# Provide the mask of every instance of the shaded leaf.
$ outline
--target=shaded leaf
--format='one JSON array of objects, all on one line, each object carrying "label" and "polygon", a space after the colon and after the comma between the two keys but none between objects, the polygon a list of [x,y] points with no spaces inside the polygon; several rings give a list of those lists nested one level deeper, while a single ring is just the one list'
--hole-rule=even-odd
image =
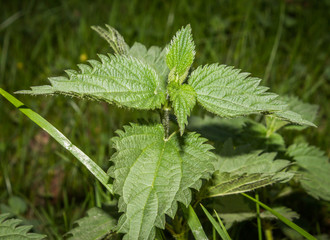
[{"label": "shaded leaf", "polygon": [[100,240],[105,238],[110,240],[111,239],[115,239],[117,237],[113,231],[116,225],[116,220],[113,218],[103,210],[99,208],[94,207],[87,211],[87,216],[78,220],[75,222],[78,226],[69,231],[65,236],[71,236],[67,239],[74,240]]},{"label": "shaded leaf", "polygon": [[182,83],[188,73],[190,67],[194,60],[195,52],[195,45],[192,38],[191,29],[190,25],[187,26],[178,31],[172,40],[168,48],[166,56],[166,62],[169,68],[173,74],[172,75],[175,81]]},{"label": "shaded leaf", "polygon": [[[221,197],[216,199],[213,204],[209,205],[212,207],[218,212],[220,216],[223,220],[227,229],[233,226],[233,224],[253,219],[257,217],[256,208],[254,204],[239,194],[240,195],[233,195]],[[291,220],[299,218],[299,214],[286,207],[281,206],[272,208],[275,211],[279,213],[288,219]],[[263,219],[275,219],[278,218],[269,212],[270,211],[265,210],[260,213],[260,217]]]},{"label": "shaded leaf", "polygon": [[293,173],[282,171],[289,166],[290,162],[286,160],[278,160],[274,161],[276,153],[260,153],[263,151],[256,151],[241,154],[239,147],[232,151],[232,146],[229,141],[224,145],[224,149],[215,166],[216,171],[205,193],[203,193],[202,198],[214,197],[240,193],[249,191],[272,184],[278,182],[284,182],[289,180],[293,177]]},{"label": "shaded leaf", "polygon": [[299,180],[302,186],[307,192],[309,194],[317,199],[322,199],[330,201],[330,177],[330,165],[329,161],[324,152],[314,146],[310,146],[306,143],[302,143],[298,144],[294,144],[288,147],[287,154],[293,158],[298,166],[301,167],[302,176]]},{"label": "shaded leaf", "polygon": [[10,218],[10,213],[0,214],[0,239],[22,240],[35,239],[45,239],[46,237],[47,236],[35,233],[29,233],[29,232],[33,226],[27,225],[20,226],[22,220],[17,219],[13,218]]},{"label": "shaded leaf", "polygon": [[130,126],[125,126],[123,131],[117,131],[119,137],[113,138],[114,147],[117,151],[110,160],[114,162],[114,168],[109,169],[110,173],[115,177],[114,186],[114,191],[121,196],[119,200],[119,210],[124,212],[119,221],[119,231],[125,233],[126,239],[152,239],[155,235],[155,227],[164,228],[166,214],[173,218],[177,209],[177,200],[188,206],[191,200],[191,193],[190,188],[200,189],[202,178],[209,178],[214,169],[212,161],[216,157],[209,151],[213,147],[204,143],[207,139],[201,138],[195,133],[189,133],[180,138],[175,132],[166,140],[163,125],[144,126],[140,126],[133,124]]},{"label": "shaded leaf", "polygon": [[130,49],[128,54],[140,60],[146,64],[154,69],[157,73],[161,80],[160,83],[162,89],[165,89],[165,87],[167,79],[169,72],[169,70],[166,63],[165,57],[166,53],[166,49],[161,49],[160,47],[154,46],[153,46],[148,49],[142,44],[137,42],[133,44],[133,45]]},{"label": "shaded leaf", "polygon": [[81,71],[67,70],[69,78],[63,77],[58,77],[50,78],[51,86],[32,87],[32,90],[19,91],[18,93],[38,95],[41,94],[62,94],[71,96],[84,97],[97,100],[102,100],[110,103],[114,102],[120,106],[123,106],[140,109],[152,109],[159,108],[165,100],[165,90],[161,87],[160,79],[155,70],[150,67],[139,60],[135,58],[121,55],[111,56],[99,55],[102,62],[91,60],[90,62],[91,66],[83,64],[78,65]]},{"label": "shaded leaf", "polygon": [[186,84],[180,85],[179,83],[175,82],[171,82],[168,87],[169,96],[172,103],[172,107],[174,108],[174,112],[177,119],[180,130],[181,136],[184,132],[185,126],[188,123],[187,118],[192,110],[196,103],[196,94],[193,88],[190,86]]}]

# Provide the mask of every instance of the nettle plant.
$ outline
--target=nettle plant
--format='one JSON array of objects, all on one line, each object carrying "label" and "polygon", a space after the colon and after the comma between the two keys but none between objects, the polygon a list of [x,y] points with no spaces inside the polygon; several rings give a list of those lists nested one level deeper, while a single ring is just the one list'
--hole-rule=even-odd
[{"label": "nettle plant", "polygon": [[[205,233],[202,226],[210,222],[222,239],[230,239],[221,219],[229,229],[235,222],[247,220],[255,217],[265,222],[274,218],[271,213],[309,239],[314,238],[289,220],[299,216],[290,209],[283,207],[272,209],[246,194],[239,194],[272,184],[293,181],[300,182],[303,189],[316,198],[330,200],[329,180],[326,176],[330,173],[328,160],[320,150],[305,143],[295,144],[287,147],[278,130],[284,128],[300,130],[308,126],[316,126],[311,122],[315,119],[317,107],[303,103],[292,97],[280,97],[274,93],[268,92],[268,88],[259,85],[261,80],[232,67],[216,64],[204,65],[193,70],[192,66],[195,56],[195,48],[189,24],[177,32],[170,44],[163,49],[155,46],[148,48],[137,42],[130,48],[125,42],[123,38],[116,30],[109,26],[105,29],[98,27],[93,27],[110,45],[115,54],[99,55],[100,61],[90,60],[88,64],[78,64],[80,71],[66,70],[68,77],[53,77],[49,79],[51,85],[34,87],[17,93],[37,95],[51,95],[60,94],[93,100],[103,101],[131,109],[158,111],[160,116],[158,123],[153,122],[146,124],[132,123],[117,131],[117,136],[112,139],[113,146],[116,151],[110,159],[112,165],[106,173],[48,122],[3,90],[2,94],[24,113],[47,131],[89,169],[92,174],[103,184],[117,202],[119,218],[110,215],[106,210],[95,208],[88,211],[88,216],[77,221],[78,226],[65,235],[71,239],[113,239],[117,238],[132,239],[164,239],[171,236],[177,239],[189,239],[192,235],[197,239],[207,239],[211,235]],[[230,212],[229,207],[233,207],[237,201],[241,202],[248,197],[257,203],[257,213],[254,206],[245,206],[245,217],[238,211]],[[203,117],[193,116],[188,119],[193,109],[197,104],[212,114]],[[206,208],[214,209],[217,217],[217,222]],[[267,210],[260,214],[259,205]],[[228,199],[227,195],[232,195],[236,200]],[[242,117],[254,114],[254,118]],[[283,159],[277,159],[277,151]],[[277,189],[277,194],[281,195],[281,188]],[[1,228],[8,220],[2,220]],[[15,225],[11,231],[15,232]],[[204,208],[201,203],[207,204]]]}]

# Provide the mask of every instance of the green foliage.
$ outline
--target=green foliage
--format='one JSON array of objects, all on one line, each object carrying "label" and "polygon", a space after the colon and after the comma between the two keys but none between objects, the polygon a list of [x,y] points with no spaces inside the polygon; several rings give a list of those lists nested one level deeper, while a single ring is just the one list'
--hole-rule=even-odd
[{"label": "green foliage", "polygon": [[154,69],[157,73],[161,80],[160,81],[160,85],[161,89],[165,89],[165,87],[169,71],[165,60],[166,50],[156,46],[152,46],[148,50],[143,44],[135,42],[129,51],[129,55],[138,59]]},{"label": "green foliage", "polygon": [[172,73],[169,78],[169,81],[175,80],[181,84],[185,79],[192,64],[194,60],[195,54],[195,45],[192,38],[191,29],[190,25],[187,26],[178,31],[174,38],[173,38],[169,47],[168,48],[166,56],[166,62],[168,66]]},{"label": "green foliage", "polygon": [[155,227],[164,228],[166,214],[173,218],[177,209],[177,201],[181,202],[188,206],[191,200],[191,193],[189,188],[199,189],[201,185],[201,178],[209,178],[213,170],[212,160],[215,156],[209,151],[213,148],[204,142],[207,140],[199,137],[196,133],[190,133],[180,138],[175,132],[166,140],[163,125],[145,126],[133,125],[124,127],[125,131],[117,131],[119,137],[113,138],[114,147],[118,152],[110,159],[115,165],[110,171],[115,179],[114,184],[114,191],[121,196],[119,206],[120,211],[126,212],[119,220],[119,231],[126,233],[126,239],[153,239],[155,235]]},{"label": "green foliage", "polygon": [[69,79],[65,77],[54,77],[49,79],[52,86],[33,87],[31,91],[19,91],[18,93],[38,95],[41,94],[62,94],[66,95],[105,101],[110,103],[114,102],[120,106],[123,106],[140,109],[152,109],[159,108],[165,102],[165,94],[156,71],[136,58],[119,55],[115,56],[111,56],[99,55],[101,62],[93,60],[89,61],[92,67],[88,65],[82,64],[78,65],[80,72],[69,70],[65,71],[69,75]]},{"label": "green foliage", "polygon": [[276,153],[261,153],[261,151],[255,151],[248,153],[243,153],[239,147],[234,150],[231,143],[227,142],[224,146],[222,151],[215,166],[215,172],[212,180],[206,191],[202,194],[202,198],[214,197],[240,193],[249,191],[278,182],[285,182],[290,180],[294,175],[294,173],[283,171],[285,169],[290,165],[290,161],[284,160],[274,160]]},{"label": "green foliage", "polygon": [[203,205],[201,205],[202,208],[207,217],[212,224],[212,225],[216,230],[221,238],[221,239],[226,240],[231,240],[231,239],[226,230],[223,224],[222,225],[222,221],[218,218],[218,220],[220,220],[218,224],[216,221]]},{"label": "green foliage", "polygon": [[[292,111],[301,115],[302,119],[305,119],[302,121],[306,121],[310,122],[306,125],[313,125],[309,123],[311,123],[315,124],[315,122],[319,108],[318,105],[306,103],[302,101],[298,98],[293,96],[285,96],[281,97],[282,100],[288,103],[288,109]],[[306,126],[302,126],[292,125],[291,126],[287,126],[286,129],[302,130],[306,128]]]},{"label": "green foliage", "polygon": [[185,126],[188,122],[187,118],[192,110],[196,103],[196,94],[194,90],[190,85],[184,84],[180,85],[176,82],[170,82],[168,88],[169,95],[172,103],[172,106],[174,110],[174,114],[176,115],[181,135],[184,133]]},{"label": "green foliage", "polygon": [[39,239],[45,239],[46,236],[44,235],[33,233],[29,233],[32,227],[27,225],[19,226],[22,221],[22,220],[17,219],[13,218],[9,218],[10,214],[1,214],[0,217],[0,239],[17,240]]},{"label": "green foliage", "polygon": [[330,188],[329,190],[330,182],[330,165],[329,161],[324,152],[317,148],[304,143],[290,145],[287,150],[287,154],[293,158],[297,164],[301,169],[302,176],[299,180],[303,188],[311,195],[317,199],[322,199],[330,201]]},{"label": "green foliage", "polygon": [[261,79],[249,77],[247,73],[239,73],[241,71],[224,65],[213,64],[202,67],[199,67],[193,72],[187,82],[193,87],[197,94],[197,101],[209,111],[223,117],[233,117],[251,114],[280,111],[285,109],[285,105],[278,101],[277,102],[278,95],[267,92],[268,88],[259,86]]},{"label": "green foliage", "polygon": [[[216,64],[199,67],[188,75],[195,56],[195,45],[193,41],[190,24],[177,32],[167,48],[153,47],[148,48],[137,42],[130,49],[119,33],[108,25],[106,30],[100,27],[93,27],[109,44],[116,54],[107,56],[99,55],[101,61],[89,60],[90,65],[84,64],[77,65],[81,71],[67,70],[68,77],[50,78],[51,86],[33,87],[29,90],[17,92],[36,95],[53,94],[60,94],[114,103],[120,107],[147,110],[158,109],[163,124],[154,123],[132,124],[117,132],[118,136],[111,139],[116,152],[111,156],[111,166],[108,171],[109,176],[88,157],[47,121],[0,88],[0,93],[34,121],[48,132],[69,151],[73,153],[100,181],[118,201],[118,209],[122,214],[118,221],[99,209],[91,209],[86,217],[77,222],[79,226],[69,232],[73,239],[112,239],[117,237],[116,233],[125,233],[124,239],[146,239],[165,238],[160,229],[165,229],[174,237],[188,238],[188,225],[196,239],[207,239],[207,237],[193,207],[206,198],[238,194],[273,184],[287,182],[293,178],[295,172],[287,170],[292,163],[288,160],[276,159],[277,152],[272,152],[273,145],[277,146],[276,150],[285,150],[284,138],[277,131],[288,123],[313,126],[315,107],[304,110],[305,106],[294,100],[287,99],[281,100],[276,93],[267,92],[268,88],[259,85],[261,80],[232,67]],[[327,166],[321,176],[325,177],[329,163],[314,149],[308,152],[303,152],[303,159],[300,152],[294,151],[295,147],[290,147],[288,153],[306,173],[306,178],[313,179],[313,184],[301,181],[304,188],[314,196],[328,199],[326,188],[315,175],[317,168],[313,169],[305,157],[316,153],[319,162]],[[208,111],[219,117],[203,120],[199,127],[209,126],[212,121],[216,126],[200,131],[212,136],[211,141],[194,132],[187,131],[188,118],[197,102]],[[256,202],[303,235],[310,236],[278,212],[288,213],[287,209],[279,208],[277,212],[256,200]],[[218,224],[203,206],[202,208],[210,222],[222,238],[231,239],[218,215]],[[217,120],[221,118],[231,118],[245,116],[253,114],[266,114],[266,125],[250,119],[238,120]],[[214,129],[218,129],[218,122],[226,123],[224,129],[210,133]],[[172,113],[177,118],[178,132],[176,122],[171,123]],[[321,187],[315,192],[311,189],[314,183]],[[214,155],[212,143],[217,148]],[[179,202],[184,204],[178,211]],[[263,213],[262,219],[270,218]],[[233,142],[225,141],[233,137]],[[192,190],[199,191],[196,196]]]},{"label": "green foliage", "polygon": [[82,151],[79,148],[72,144],[70,140],[69,140],[57,129],[45,119],[35,112],[28,108],[21,102],[10,94],[5,91],[0,87],[0,94],[6,98],[9,101],[23,113],[39,126],[43,129],[68,151],[78,159],[105,187],[111,193],[113,192],[112,188],[112,184],[108,183],[109,178],[103,170],[92,160]]},{"label": "green foliage", "polygon": [[113,218],[105,211],[99,208],[95,207],[87,211],[87,216],[83,218],[76,221],[77,227],[76,227],[69,231],[66,235],[69,236],[67,239],[74,240],[98,240],[107,239],[111,240],[113,239],[117,239],[117,235],[113,231],[115,228],[117,221]]},{"label": "green foliage", "polygon": [[189,205],[188,208],[182,208],[182,209],[184,212],[185,218],[187,219],[187,223],[193,235],[196,240],[205,240],[209,239],[207,237],[196,213],[191,205]]},{"label": "green foliage", "polygon": [[[231,228],[235,223],[239,223],[245,221],[257,218],[257,214],[255,205],[242,196],[240,195],[232,195],[230,196],[222,197],[216,201],[211,205],[223,220],[227,229]],[[295,212],[291,209],[283,206],[273,207],[272,209],[279,213],[289,220],[291,220],[299,218],[299,214]],[[278,218],[269,212],[270,211],[265,210],[260,213],[260,218],[264,220],[271,220]]]}]

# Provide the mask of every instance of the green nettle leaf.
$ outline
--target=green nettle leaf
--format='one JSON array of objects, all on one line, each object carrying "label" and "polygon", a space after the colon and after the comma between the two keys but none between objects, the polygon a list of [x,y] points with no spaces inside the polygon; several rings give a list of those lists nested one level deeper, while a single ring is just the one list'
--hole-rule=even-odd
[{"label": "green nettle leaf", "polygon": [[311,126],[315,127],[317,126],[313,123],[303,119],[300,114],[297,113],[290,110],[285,110],[281,112],[276,112],[272,115],[282,120],[287,121],[301,125]]},{"label": "green nettle leaf", "polygon": [[186,84],[180,85],[179,83],[175,82],[170,82],[168,86],[168,91],[174,112],[177,118],[178,124],[180,128],[180,130],[181,136],[184,132],[185,126],[188,123],[187,118],[190,114],[191,110],[192,110],[196,103],[196,94],[193,88],[190,86]]},{"label": "green nettle leaf", "polygon": [[13,218],[9,218],[10,214],[9,213],[5,213],[0,215],[0,239],[9,239],[13,240],[30,239],[44,239],[47,237],[44,235],[33,233],[29,233],[30,229],[34,226],[27,225],[21,226],[18,226],[21,224],[22,220],[17,219]]},{"label": "green nettle leaf", "polygon": [[[272,116],[266,118],[268,126],[274,129],[272,131],[276,131],[282,127],[285,126],[286,129],[301,130],[305,129],[307,125],[308,126],[312,126],[317,127],[313,122],[315,121],[317,114],[318,110],[318,106],[306,103],[303,102],[296,97],[290,96],[284,96],[279,98],[288,104],[288,110],[282,112],[276,113]],[[287,126],[289,123],[286,121],[281,121],[280,119],[288,120],[288,119],[292,122],[297,123],[304,126],[291,125]]]},{"label": "green nettle leaf", "polygon": [[197,101],[209,111],[214,113],[222,117],[228,118],[233,117],[251,114],[280,111],[284,110],[286,106],[277,101],[277,94],[266,92],[268,88],[259,85],[261,79],[250,77],[248,73],[241,73],[240,70],[223,65],[213,64],[202,67],[199,67],[193,72],[188,80],[189,85],[193,87],[197,94]]},{"label": "green nettle leaf", "polygon": [[87,216],[83,218],[78,220],[75,222],[78,226],[69,231],[66,235],[69,236],[68,239],[73,240],[97,240],[105,239],[116,239],[116,235],[111,236],[112,232],[116,225],[117,221],[108,214],[103,210],[99,208],[95,207],[87,211]]},{"label": "green nettle leaf", "polygon": [[302,176],[299,180],[302,186],[307,192],[309,194],[317,199],[322,199],[330,201],[330,177],[330,164],[328,158],[323,151],[313,146],[307,145],[309,144],[303,143],[291,145],[287,150],[287,154],[293,158],[298,166],[301,167]]},{"label": "green nettle leaf", "polygon": [[162,89],[165,89],[165,86],[169,72],[169,70],[166,63],[165,57],[166,53],[166,49],[161,49],[160,47],[154,46],[153,46],[148,49],[142,44],[137,42],[133,44],[128,53],[129,55],[134,57],[140,60],[145,63],[156,71],[161,80],[160,83],[162,87]]},{"label": "green nettle leaf", "polygon": [[165,101],[165,90],[162,86],[161,81],[155,70],[150,67],[139,60],[135,58],[121,55],[111,56],[99,55],[102,62],[91,60],[89,61],[92,67],[88,65],[82,64],[78,65],[81,71],[67,70],[69,78],[63,77],[54,77],[49,79],[52,86],[46,86],[32,87],[32,90],[19,91],[18,93],[39,95],[40,94],[62,94],[71,96],[84,97],[91,99],[102,100],[110,103],[114,102],[120,106],[123,106],[140,109],[152,109],[159,108]]},{"label": "green nettle leaf", "polygon": [[165,222],[165,214],[174,217],[177,207],[177,200],[188,206],[191,200],[191,192],[189,188],[193,188],[198,190],[201,186],[201,179],[210,177],[214,170],[213,161],[215,157],[210,151],[213,147],[205,143],[206,139],[200,137],[195,133],[189,133],[181,137],[175,132],[166,140],[164,129],[161,124],[150,126],[141,126],[133,124],[124,127],[125,131],[117,131],[119,137],[113,138],[114,148],[118,151],[112,156],[111,161],[114,162],[114,167],[109,169],[109,173],[114,176],[114,191],[120,195],[119,204],[119,210],[124,213],[119,220],[118,228],[119,232],[126,233],[125,237],[128,239],[153,239],[155,235],[155,227],[164,228]]},{"label": "green nettle leaf", "polygon": [[91,28],[96,31],[99,35],[107,41],[116,54],[127,54],[129,47],[122,36],[117,30],[110,26],[106,24],[107,30],[101,27],[97,26],[92,26]]},{"label": "green nettle leaf", "polygon": [[284,160],[278,160],[274,161],[276,153],[262,153],[262,151],[255,151],[248,153],[242,153],[239,147],[230,153],[228,149],[232,148],[230,141],[227,141],[224,146],[224,150],[218,158],[218,161],[215,165],[215,172],[211,181],[207,189],[201,194],[202,198],[214,197],[235,194],[249,191],[272,184],[278,182],[285,182],[290,180],[294,175],[293,173],[283,171],[290,165],[290,161]]},{"label": "green nettle leaf", "polygon": [[181,83],[183,82],[187,75],[190,67],[194,61],[195,51],[195,45],[192,38],[191,29],[190,25],[187,26],[178,31],[174,38],[173,38],[167,51],[166,58],[166,62],[168,66],[172,73],[169,81],[174,80]]}]

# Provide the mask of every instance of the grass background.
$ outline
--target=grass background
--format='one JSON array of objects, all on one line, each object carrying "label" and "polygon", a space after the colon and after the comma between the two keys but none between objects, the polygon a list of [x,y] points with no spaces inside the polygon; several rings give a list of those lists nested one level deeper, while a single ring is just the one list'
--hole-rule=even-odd
[{"label": "grass background", "polygon": [[[61,75],[64,69],[76,68],[76,64],[89,59],[97,59],[97,53],[108,53],[109,48],[106,42],[90,29],[90,25],[101,25],[108,24],[116,28],[125,38],[129,46],[137,41],[149,46],[154,45],[165,46],[180,27],[189,23],[192,27],[197,51],[195,65],[217,62],[235,66],[263,79],[262,84],[270,87],[272,91],[281,94],[291,94],[300,97],[303,101],[319,105],[318,129],[304,129],[304,138],[312,144],[319,147],[330,155],[329,143],[330,113],[329,103],[330,91],[330,36],[329,25],[330,0],[302,0],[270,1],[263,0],[179,1],[156,0],[152,1],[123,0],[117,1],[84,0],[50,1],[0,1],[0,86],[11,93],[17,90],[26,89],[30,86],[48,84],[47,77]],[[41,231],[49,235],[51,239],[57,239],[71,228],[74,220],[82,216],[85,210],[107,198],[86,170],[45,133],[3,99],[0,99],[0,211],[9,210],[37,226],[37,231]],[[108,140],[114,135],[114,131],[130,121],[134,121],[146,113],[123,110],[106,104],[62,97],[33,97],[19,95],[19,99],[46,118],[100,165],[106,168],[112,151]]]}]

